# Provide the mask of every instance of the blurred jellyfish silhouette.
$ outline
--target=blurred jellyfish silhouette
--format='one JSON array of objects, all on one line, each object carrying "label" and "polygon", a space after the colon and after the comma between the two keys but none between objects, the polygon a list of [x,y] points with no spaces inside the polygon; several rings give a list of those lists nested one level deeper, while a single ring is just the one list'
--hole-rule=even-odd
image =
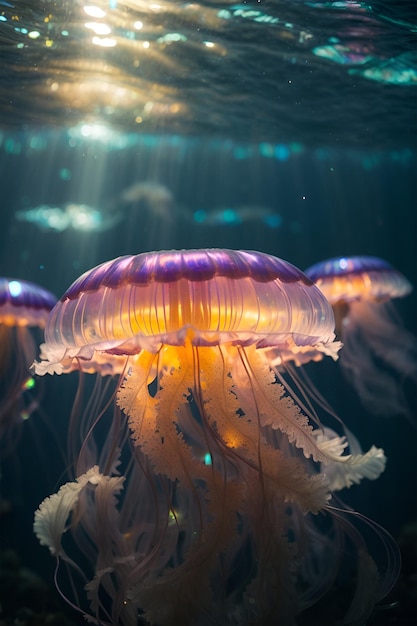
[{"label": "blurred jellyfish silhouette", "polygon": [[[295,359],[301,363],[327,355],[337,356],[332,308],[318,288],[297,268],[273,256],[256,252],[209,249],[150,253],[116,258],[85,273],[68,289],[50,314],[36,374],[90,372],[113,383],[116,402],[93,394],[83,412],[76,401],[70,422],[82,431],[79,459],[74,463],[75,477],[42,503],[35,515],[34,529],[38,538],[57,559],[56,581],[61,590],[84,587],[67,600],[86,615],[91,624],[137,626],[138,620],[145,624],[174,625],[295,623],[295,615],[314,602],[332,586],[344,556],[344,541],[357,558],[351,597],[344,607],[352,623],[361,623],[395,579],[397,562],[382,563],[386,573],[379,578],[378,569],[353,521],[360,518],[336,506],[331,493],[367,478],[376,479],[386,466],[383,451],[373,447],[364,454],[335,419],[335,431],[326,429],[319,417],[303,405],[285,375],[285,364]],[[389,537],[380,528],[378,535],[391,556],[396,550]],[[59,583],[68,571],[72,584]]]},{"label": "blurred jellyfish silhouette", "polygon": [[52,207],[48,205],[40,205],[38,207],[16,211],[14,216],[18,221],[30,223],[36,225],[41,230],[50,230],[58,232],[61,232],[69,228],[70,224],[70,219],[63,209],[56,207]]},{"label": "blurred jellyfish silhouette", "polygon": [[32,224],[42,231],[51,231],[55,232],[74,231],[88,233],[99,233],[113,229],[129,216],[131,226],[140,217],[146,216],[167,222],[174,222],[175,218],[180,216],[178,207],[175,207],[175,201],[173,195],[169,189],[161,184],[149,181],[143,181],[129,186],[116,196],[106,200],[101,208],[95,208],[83,203],[68,202],[61,207],[45,205],[41,205],[33,208],[19,210],[14,214],[15,220]]},{"label": "blurred jellyfish silhouette", "polygon": [[417,384],[417,340],[411,333],[404,329],[391,301],[392,299],[405,296],[411,292],[412,286],[404,276],[387,262],[379,258],[366,256],[340,257],[318,263],[307,269],[306,273],[322,291],[333,307],[336,321],[336,330],[344,345],[341,355],[340,362],[344,372],[358,393],[364,405],[371,413],[383,416],[393,416],[401,414],[409,416],[410,408],[404,389],[407,383]]},{"label": "blurred jellyfish silhouette", "polygon": [[114,214],[110,215],[108,212],[100,211],[99,210],[84,204],[79,204],[71,203],[66,205],[65,209],[65,213],[68,217],[70,226],[74,230],[86,232],[101,232],[109,230],[115,227],[124,217],[120,214]]},{"label": "blurred jellyfish silhouette", "polygon": [[0,278],[0,436],[2,451],[10,445],[12,450],[11,442],[16,433],[16,427],[23,419],[27,419],[36,407],[36,394],[32,391],[35,383],[29,369],[33,361],[37,356],[37,346],[41,338],[38,330],[44,328],[50,311],[56,303],[56,299],[51,293],[39,286],[23,280]]},{"label": "blurred jellyfish silhouette", "polygon": [[105,231],[114,228],[123,218],[122,214],[113,213],[111,214],[106,211],[101,211],[85,204],[69,203],[62,208],[43,205],[31,209],[21,210],[16,212],[15,217],[18,221],[30,223],[36,225],[40,230],[62,232],[70,229],[88,233]]},{"label": "blurred jellyfish silhouette", "polygon": [[171,222],[175,219],[173,214],[175,202],[172,192],[165,186],[156,182],[146,181],[142,181],[131,185],[125,189],[120,195],[119,200],[116,206],[126,207],[143,210],[150,215],[158,218],[166,222]]}]

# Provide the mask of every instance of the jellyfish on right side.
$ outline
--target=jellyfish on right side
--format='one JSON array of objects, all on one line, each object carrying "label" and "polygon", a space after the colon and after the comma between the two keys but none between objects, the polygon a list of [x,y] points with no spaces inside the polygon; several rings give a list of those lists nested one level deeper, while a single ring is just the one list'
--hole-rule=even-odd
[{"label": "jellyfish on right side", "polygon": [[334,257],[309,267],[305,272],[324,294],[332,306],[335,314],[336,332],[344,345],[339,361],[344,373],[357,392],[365,408],[372,414],[386,417],[402,415],[411,418],[411,390],[417,383],[417,338],[405,328],[391,300],[409,295],[413,288],[407,278],[383,259],[369,256]]}]

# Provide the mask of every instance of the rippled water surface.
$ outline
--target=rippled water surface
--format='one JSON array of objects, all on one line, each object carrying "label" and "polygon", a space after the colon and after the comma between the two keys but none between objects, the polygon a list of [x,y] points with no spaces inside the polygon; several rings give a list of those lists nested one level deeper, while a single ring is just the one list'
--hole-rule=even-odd
[{"label": "rippled water surface", "polygon": [[123,129],[226,136],[241,140],[376,146],[414,143],[417,72],[416,34],[417,18],[413,2],[365,2],[349,0],[320,2],[263,0],[204,2],[129,0],[97,0],[94,5],[78,0],[55,2],[46,0],[14,2],[0,1],[1,80],[4,87],[0,97],[1,125],[15,127],[24,124],[71,125],[83,120],[109,122]]}]

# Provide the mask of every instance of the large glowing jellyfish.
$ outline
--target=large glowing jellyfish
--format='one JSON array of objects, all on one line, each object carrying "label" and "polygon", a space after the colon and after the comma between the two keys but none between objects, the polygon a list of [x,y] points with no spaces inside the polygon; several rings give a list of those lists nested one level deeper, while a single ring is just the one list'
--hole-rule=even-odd
[{"label": "large glowing jellyfish", "polygon": [[344,344],[340,362],[346,375],[358,393],[364,405],[371,413],[384,416],[409,415],[410,409],[404,390],[407,384],[417,382],[417,342],[415,337],[403,327],[391,303],[392,299],[405,296],[411,292],[412,286],[404,276],[385,261],[376,257],[358,256],[356,257],[339,257],[318,263],[306,270],[306,274],[310,277],[325,295],[333,307],[336,321],[336,330]]},{"label": "large glowing jellyfish", "polygon": [[[50,315],[36,373],[106,370],[124,373],[117,388],[117,403],[129,418],[131,440],[120,414],[106,439],[96,414],[83,424],[91,466],[43,502],[36,513],[34,528],[39,539],[57,557],[57,581],[62,560],[86,589],[88,620],[96,624],[119,624],[134,626],[138,623],[163,625],[246,624],[294,624],[295,614],[315,601],[331,586],[338,567],[342,542],[341,511],[331,507],[332,489],[379,476],[386,462],[382,451],[372,447],[366,454],[348,455],[346,437],[326,430],[318,418],[301,410],[281,371],[287,361],[337,353],[332,309],[323,295],[300,270],[280,259],[257,252],[208,249],[149,253],[123,257],[103,264],[84,274],[68,289]],[[377,569],[356,532],[351,533],[360,561],[352,606],[347,610],[354,620],[369,614],[380,590]],[[327,521],[314,524],[319,511]],[[81,606],[80,592],[71,603]]]},{"label": "large glowing jellyfish", "polygon": [[33,382],[29,369],[37,355],[36,345],[40,339],[34,336],[36,328],[44,328],[50,311],[56,303],[56,299],[51,293],[36,285],[23,280],[0,278],[0,437],[1,441],[8,440],[13,433],[18,421],[29,416],[35,405],[32,401],[30,393],[26,393],[32,388]]}]

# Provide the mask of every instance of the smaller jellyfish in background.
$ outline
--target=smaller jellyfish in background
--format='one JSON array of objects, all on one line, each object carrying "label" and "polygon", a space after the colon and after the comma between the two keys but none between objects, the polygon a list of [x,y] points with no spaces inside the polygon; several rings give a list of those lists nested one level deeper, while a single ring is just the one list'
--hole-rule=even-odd
[{"label": "smaller jellyfish in background", "polygon": [[64,232],[70,230],[87,233],[102,232],[113,228],[124,218],[121,213],[110,212],[110,209],[101,210],[85,204],[79,204],[72,202],[67,204],[62,208],[43,205],[30,209],[22,210],[15,212],[15,219],[32,224],[44,231]]},{"label": "smaller jellyfish in background", "polygon": [[56,303],[56,298],[48,291],[39,286],[23,280],[0,278],[0,441],[3,452],[4,443],[10,445],[10,439],[14,434],[15,428],[20,421],[29,417],[36,407],[36,402],[30,392],[34,385],[34,381],[30,373],[29,368],[37,354],[36,346],[40,337],[36,338],[37,329],[44,329],[50,311]]},{"label": "smaller jellyfish in background", "polygon": [[[173,221],[173,213],[175,204],[175,200],[172,192],[165,186],[156,182],[148,181],[144,181],[135,183],[123,190],[118,201],[122,205],[136,210],[140,209],[144,212],[157,217],[166,221]],[[121,208],[117,204],[117,211]]]},{"label": "smaller jellyfish in background", "polygon": [[41,205],[34,208],[28,209],[23,209],[16,212],[14,216],[16,220],[32,224],[43,231],[49,231],[62,232],[66,230],[70,227],[70,217],[64,210],[59,207],[54,207],[47,205]]},{"label": "smaller jellyfish in background", "polygon": [[403,275],[383,259],[367,256],[333,258],[316,264],[307,269],[306,273],[322,291],[332,306],[335,314],[336,330],[344,345],[341,355],[340,362],[344,372],[357,391],[366,409],[373,414],[384,416],[410,415],[410,408],[405,390],[408,383],[417,383],[417,340],[410,332],[404,329],[391,301],[393,298],[404,297],[412,291],[412,285]]}]

